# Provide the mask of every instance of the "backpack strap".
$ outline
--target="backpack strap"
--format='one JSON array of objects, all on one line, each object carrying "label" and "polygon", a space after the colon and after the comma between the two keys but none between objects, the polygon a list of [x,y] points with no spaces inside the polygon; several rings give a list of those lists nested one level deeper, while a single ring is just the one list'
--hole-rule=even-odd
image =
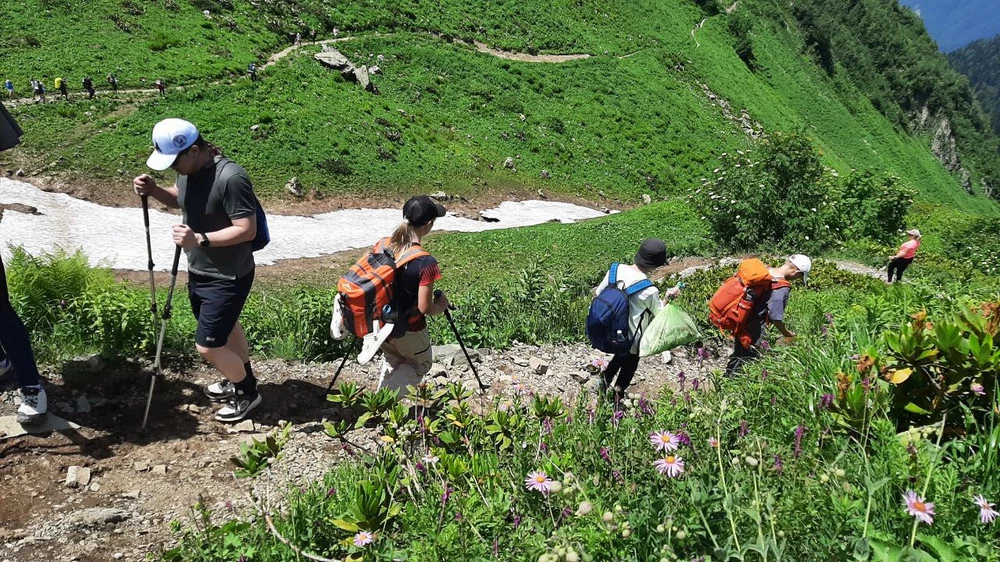
[{"label": "backpack strap", "polygon": [[431,255],[419,244],[416,244],[402,254],[398,260],[396,260],[396,265],[397,269],[404,266],[408,263],[422,257]]},{"label": "backpack strap", "polygon": [[771,289],[774,290],[782,288],[791,287],[791,285],[784,277],[779,279],[772,279]]},{"label": "backpack strap", "polygon": [[654,286],[652,282],[648,279],[643,279],[629,286],[625,289],[625,293],[629,296],[633,296],[646,289]]},{"label": "backpack strap", "polygon": [[609,286],[616,286],[618,281],[617,276],[617,271],[620,264],[617,262],[613,262],[609,270]]}]

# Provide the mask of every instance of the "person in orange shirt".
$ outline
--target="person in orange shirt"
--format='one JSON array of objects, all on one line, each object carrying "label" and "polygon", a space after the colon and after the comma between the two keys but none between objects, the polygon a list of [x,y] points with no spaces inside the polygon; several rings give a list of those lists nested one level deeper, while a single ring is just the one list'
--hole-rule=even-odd
[{"label": "person in orange shirt", "polygon": [[907,232],[909,239],[901,245],[899,251],[893,256],[891,256],[888,268],[888,276],[887,283],[892,285],[894,273],[896,281],[901,281],[905,270],[912,262],[920,245],[921,232],[916,229],[912,229]]}]

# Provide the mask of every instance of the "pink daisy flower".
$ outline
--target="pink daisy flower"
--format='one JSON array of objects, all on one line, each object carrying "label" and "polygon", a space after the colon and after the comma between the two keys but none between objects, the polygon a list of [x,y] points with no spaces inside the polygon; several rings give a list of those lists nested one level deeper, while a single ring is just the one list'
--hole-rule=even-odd
[{"label": "pink daisy flower", "polygon": [[678,436],[668,431],[660,431],[658,432],[652,432],[649,436],[649,440],[654,449],[658,451],[670,452],[677,449],[680,441]]},{"label": "pink daisy flower", "polygon": [[540,492],[545,495],[548,495],[551,487],[552,481],[543,470],[529,473],[525,480],[526,489]]},{"label": "pink daisy flower", "polygon": [[905,505],[908,513],[922,522],[929,525],[933,523],[934,508],[934,504],[926,501],[924,498],[918,495],[913,490],[908,490],[903,496]]},{"label": "pink daisy flower", "polygon": [[974,497],[973,502],[980,508],[980,521],[984,524],[992,524],[999,514],[995,509],[991,509],[996,505],[990,502],[982,495],[978,495]]},{"label": "pink daisy flower", "polygon": [[354,545],[358,547],[363,547],[373,542],[374,540],[374,534],[368,531],[360,531],[354,536],[353,541]]},{"label": "pink daisy flower", "polygon": [[424,464],[431,466],[435,465],[439,461],[439,457],[429,452],[425,454],[422,460]]},{"label": "pink daisy flower", "polygon": [[684,461],[680,456],[669,455],[663,458],[658,459],[653,463],[657,470],[657,471],[671,478],[675,478],[684,472]]},{"label": "pink daisy flower", "polygon": [[716,437],[711,437],[707,440],[710,447],[714,448],[718,448],[719,446],[719,441]]},{"label": "pink daisy flower", "polygon": [[607,367],[608,363],[607,359],[603,357],[599,357],[592,360],[591,365],[599,371],[604,371]]},{"label": "pink daisy flower", "polygon": [[985,389],[983,385],[977,382],[975,382],[970,385],[970,390],[975,394],[981,396],[985,395]]}]

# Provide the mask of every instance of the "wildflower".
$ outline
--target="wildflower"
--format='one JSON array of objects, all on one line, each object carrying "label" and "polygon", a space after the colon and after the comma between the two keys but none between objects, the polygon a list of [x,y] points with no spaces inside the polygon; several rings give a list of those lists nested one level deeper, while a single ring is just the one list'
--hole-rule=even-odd
[{"label": "wildflower", "polygon": [[653,407],[651,402],[644,397],[646,396],[641,396],[639,400],[639,410],[643,416],[651,416],[655,415],[655,411]]},{"label": "wildflower", "polygon": [[604,461],[610,463],[611,463],[610,454],[610,449],[607,447],[601,447],[599,451],[599,454]]},{"label": "wildflower", "polygon": [[819,405],[820,409],[828,409],[832,405],[833,399],[833,395],[829,393],[821,395]]},{"label": "wildflower", "polygon": [[707,441],[708,441],[709,446],[713,448],[718,448],[719,446],[719,441],[717,438],[713,437],[709,437]]},{"label": "wildflower", "polygon": [[676,435],[668,431],[652,432],[649,437],[649,440],[655,450],[667,452],[677,450],[680,441]]},{"label": "wildflower", "polygon": [[608,364],[608,360],[604,357],[600,357],[592,360],[590,364],[600,372],[602,372],[606,369]]},{"label": "wildflower", "polygon": [[576,514],[580,516],[585,516],[589,514],[593,511],[593,506],[591,502],[587,501],[584,501],[580,503]]},{"label": "wildflower", "polygon": [[548,495],[553,481],[548,477],[544,471],[536,471],[529,474],[525,480],[526,489],[540,492],[544,495]]},{"label": "wildflower", "polygon": [[514,514],[512,524],[514,529],[516,529],[520,526],[521,522],[521,518],[518,514]]},{"label": "wildflower", "polygon": [[675,478],[684,472],[684,462],[682,458],[678,456],[670,455],[661,459],[657,459],[654,464],[658,472],[671,478]]},{"label": "wildflower", "polygon": [[761,374],[761,382],[765,382],[767,378],[769,373],[767,369],[762,369]]},{"label": "wildflower", "polygon": [[354,536],[353,541],[354,545],[358,547],[363,547],[373,542],[375,537],[371,532],[367,531],[360,531]]},{"label": "wildflower", "polygon": [[692,380],[692,390],[694,391],[698,391],[700,387],[701,382],[700,379],[696,378]]},{"label": "wildflower", "polygon": [[799,424],[795,430],[794,434],[795,444],[794,453],[794,457],[797,459],[801,456],[801,441],[806,429],[803,425]]},{"label": "wildflower", "polygon": [[929,525],[933,523],[934,507],[934,503],[926,502],[924,498],[918,495],[913,490],[908,490],[903,496],[905,505],[908,513],[924,523]]},{"label": "wildflower", "polygon": [[983,385],[977,382],[975,382],[970,385],[970,390],[975,394],[981,396],[985,395],[985,390]]},{"label": "wildflower", "polygon": [[748,422],[745,420],[741,420],[740,422],[738,434],[740,438],[744,437],[750,433],[750,431],[748,426]]},{"label": "wildflower", "polygon": [[225,503],[225,508],[232,513],[235,513],[236,510],[232,502],[227,500]]},{"label": "wildflower", "polygon": [[328,491],[326,495],[327,498],[329,498],[335,495],[336,495],[337,491],[336,488],[331,487]]},{"label": "wildflower", "polygon": [[677,376],[680,388],[682,392],[685,390],[686,386],[686,376],[683,370],[682,370],[680,371],[679,371]]},{"label": "wildflower", "polygon": [[625,410],[616,410],[612,417],[613,426],[617,427],[620,421],[624,418],[625,414]]},{"label": "wildflower", "polygon": [[439,457],[429,452],[422,457],[422,461],[425,465],[432,466],[436,464],[439,460]]},{"label": "wildflower", "polygon": [[775,453],[772,467],[775,472],[780,475],[783,473],[783,461],[780,455],[776,454]]},{"label": "wildflower", "polygon": [[978,495],[974,497],[973,502],[979,507],[980,511],[979,515],[981,523],[986,524],[992,524],[998,515],[1000,515],[996,510],[992,509],[996,504],[990,502],[982,495]]},{"label": "wildflower", "polygon": [[678,431],[677,436],[678,441],[680,445],[691,446],[691,441],[690,436],[684,431]]},{"label": "wildflower", "polygon": [[770,345],[768,340],[764,339],[762,339],[759,345],[762,350],[766,351],[770,350]]},{"label": "wildflower", "polygon": [[453,490],[448,483],[445,483],[444,490],[441,500],[442,505],[446,504],[449,500],[450,497]]},{"label": "wildflower", "polygon": [[617,470],[613,470],[612,473],[613,478],[618,481],[620,482],[624,480],[624,479],[621,473]]},{"label": "wildflower", "polygon": [[592,426],[595,420],[595,411],[592,407],[588,407],[587,411],[588,417],[588,424]]}]

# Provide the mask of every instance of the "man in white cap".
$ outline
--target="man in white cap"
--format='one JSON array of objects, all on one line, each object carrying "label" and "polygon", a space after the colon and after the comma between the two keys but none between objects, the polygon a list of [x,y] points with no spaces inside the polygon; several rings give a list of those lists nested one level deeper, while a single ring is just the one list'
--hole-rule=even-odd
[{"label": "man in white cap", "polygon": [[791,289],[790,281],[801,278],[806,286],[811,268],[811,258],[802,254],[793,254],[779,267],[769,269],[772,280],[771,290],[766,299],[759,299],[747,326],[747,331],[754,344],[749,347],[744,347],[739,338],[735,339],[734,350],[727,364],[726,376],[734,376],[746,361],[758,358],[760,354],[759,349],[763,336],[765,326],[769,323],[777,329],[785,342],[790,342],[797,336],[785,325],[785,312]]},{"label": "man in white cap", "polygon": [[188,290],[192,309],[197,320],[196,347],[202,357],[220,371],[225,380],[210,385],[204,389],[211,400],[228,403],[216,413],[216,419],[229,422],[240,421],[261,402],[249,358],[249,345],[238,319],[253,283],[255,268],[252,243],[257,233],[257,209],[259,205],[247,173],[237,164],[223,157],[217,148],[203,139],[194,125],[183,119],[164,119],[154,126],[152,136],[154,151],[146,162],[150,168],[160,171],[171,168],[178,174],[175,184],[169,188],[158,186],[153,178],[144,174],[133,179],[136,193],[153,197],[168,207],[183,209],[183,223],[173,226],[173,242],[185,249],[188,267]]},{"label": "man in white cap", "polygon": [[920,245],[921,234],[918,229],[910,229],[906,233],[909,237],[907,241],[902,244],[896,254],[890,257],[890,261],[888,267],[888,274],[887,283],[892,285],[894,274],[896,281],[901,281],[904,272],[912,262]]}]

